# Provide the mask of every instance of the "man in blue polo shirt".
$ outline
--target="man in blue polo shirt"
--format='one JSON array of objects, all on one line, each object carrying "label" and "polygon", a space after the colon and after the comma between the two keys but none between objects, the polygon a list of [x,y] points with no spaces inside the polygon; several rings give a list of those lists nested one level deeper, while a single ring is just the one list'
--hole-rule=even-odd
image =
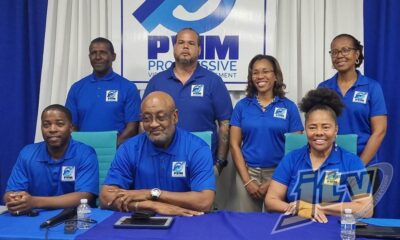
[{"label": "man in blue polo shirt", "polygon": [[163,92],[153,92],[144,99],[141,107],[143,128],[146,132],[130,139],[120,146],[110,168],[100,195],[100,202],[102,207],[123,211],[151,210],[160,214],[189,216],[198,215],[209,210],[213,202],[215,194],[215,178],[213,172],[213,163],[211,151],[206,143],[199,138],[188,132],[176,127],[178,120],[178,113],[173,100],[169,95]]},{"label": "man in blue polo shirt", "polygon": [[117,141],[118,145],[128,138],[138,134],[140,103],[140,98],[138,90],[135,84],[122,77],[113,71],[112,64],[116,57],[112,43],[108,39],[102,38],[96,38],[91,43],[89,49],[89,56],[90,62],[93,68],[93,73],[73,84],[68,94],[66,102],[66,106],[71,111],[73,120],[74,130],[83,131],[107,131],[114,130],[118,131],[118,137]]},{"label": "man in blue polo shirt", "polygon": [[46,107],[43,111],[41,117],[41,126],[44,142],[28,145],[22,149],[10,176],[4,197],[4,201],[12,214],[19,215],[27,212],[34,208],[65,208],[78,206],[81,199],[85,198],[92,202],[98,194],[98,164],[96,154],[93,148],[78,142],[72,140],[71,135],[72,130],[71,115],[68,109],[60,105],[56,104]]},{"label": "man in blue polo shirt", "polygon": [[[229,144],[229,122],[232,111],[232,103],[229,94],[225,85],[221,78],[214,73],[202,67],[197,61],[201,50],[199,34],[191,28],[185,28],[177,33],[174,45],[174,55],[175,61],[170,68],[154,76],[149,82],[144,93],[144,97],[154,91],[163,91],[171,95],[175,102],[180,113],[180,119],[178,126],[190,132],[208,131],[212,131],[212,150],[215,166],[220,173],[227,163],[227,155]],[[218,132],[217,129],[216,120],[218,123]]]}]

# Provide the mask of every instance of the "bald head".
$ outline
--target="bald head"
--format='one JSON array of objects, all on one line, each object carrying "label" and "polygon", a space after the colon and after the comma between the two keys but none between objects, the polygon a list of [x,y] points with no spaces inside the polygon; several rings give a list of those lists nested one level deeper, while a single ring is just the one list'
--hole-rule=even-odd
[{"label": "bald head", "polygon": [[153,107],[156,106],[161,107],[165,110],[168,111],[172,111],[176,109],[175,103],[171,96],[164,92],[160,91],[156,91],[151,93],[143,99],[141,106],[142,114],[143,112],[143,108]]},{"label": "bald head", "polygon": [[158,147],[163,148],[167,148],[170,144],[172,140],[175,133],[175,127],[178,121],[178,114],[175,105],[174,101],[171,96],[163,92],[152,92],[142,101],[141,110],[141,116],[144,129],[150,141]]}]

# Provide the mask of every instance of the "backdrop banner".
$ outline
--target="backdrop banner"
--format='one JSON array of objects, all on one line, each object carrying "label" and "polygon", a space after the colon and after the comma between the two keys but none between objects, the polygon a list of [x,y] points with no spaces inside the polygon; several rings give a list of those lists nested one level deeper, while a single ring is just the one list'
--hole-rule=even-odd
[{"label": "backdrop banner", "polygon": [[198,60],[202,66],[218,74],[228,85],[231,90],[240,85],[240,91],[247,80],[247,64],[253,56],[264,51],[265,47],[265,27],[266,1],[262,0],[252,1],[252,5],[245,1],[226,0],[198,1],[184,1],[180,0],[160,1],[132,1],[124,0],[121,6],[121,36],[122,42],[121,53],[121,67],[122,73],[125,77],[138,83],[139,88],[143,88],[149,79],[159,72],[167,69],[174,62],[173,51],[173,44],[176,33],[181,29],[187,27],[195,29],[200,35],[201,53]]}]

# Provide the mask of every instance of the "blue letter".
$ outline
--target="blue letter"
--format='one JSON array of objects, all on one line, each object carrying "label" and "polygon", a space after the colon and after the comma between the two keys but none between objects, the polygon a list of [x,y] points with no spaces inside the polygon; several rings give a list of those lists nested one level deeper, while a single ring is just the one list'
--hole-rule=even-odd
[{"label": "blue letter", "polygon": [[158,53],[164,53],[168,52],[169,48],[169,40],[167,36],[148,36],[148,59],[157,59]]}]

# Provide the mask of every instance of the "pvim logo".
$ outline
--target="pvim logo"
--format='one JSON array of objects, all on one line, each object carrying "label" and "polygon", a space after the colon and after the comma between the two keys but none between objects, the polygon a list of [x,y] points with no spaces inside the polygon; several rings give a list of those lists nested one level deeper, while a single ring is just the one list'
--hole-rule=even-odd
[{"label": "pvim logo", "polygon": [[177,11],[185,12],[183,11],[193,14],[200,10],[203,7],[207,7],[207,5],[215,4],[219,0],[198,0],[194,1],[180,0],[147,0],[132,14],[150,34],[155,28],[160,24],[172,31],[177,32],[181,29],[186,27],[190,27],[201,33],[207,32],[222,23],[231,11],[235,3],[235,0],[220,0],[218,5],[214,11],[209,15],[195,21],[180,19],[174,16]]},{"label": "pvim logo", "polygon": [[[150,34],[157,26],[161,25],[174,32],[178,32],[184,28],[192,28],[201,34],[200,39],[201,52],[199,56],[199,63],[204,67],[214,72],[224,78],[235,78],[237,70],[237,61],[239,57],[239,35],[204,35],[204,33],[216,28],[229,16],[235,4],[236,0],[198,0],[194,1],[176,0],[147,0],[134,11],[133,15]],[[171,55],[169,52],[175,41],[175,35],[171,36],[159,35],[148,35],[148,75],[151,77],[161,71],[165,70],[171,66],[173,62],[169,60],[161,60],[162,55],[169,59]],[[225,28],[222,32],[226,32]]]}]

